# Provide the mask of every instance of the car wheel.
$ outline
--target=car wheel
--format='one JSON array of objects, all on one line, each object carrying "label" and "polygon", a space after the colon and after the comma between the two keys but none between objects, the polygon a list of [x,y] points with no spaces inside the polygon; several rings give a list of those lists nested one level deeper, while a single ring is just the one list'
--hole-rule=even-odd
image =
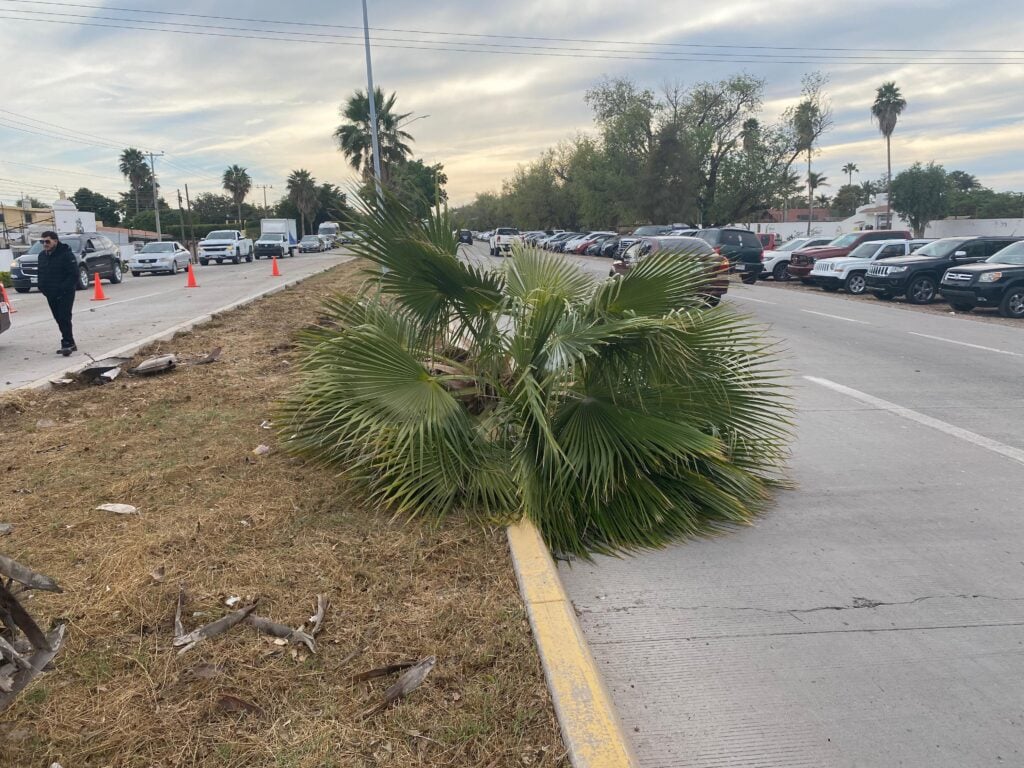
[{"label": "car wheel", "polygon": [[253,255],[251,251],[245,255],[245,259],[246,263],[251,263],[253,260]]},{"label": "car wheel", "polygon": [[924,305],[929,304],[934,300],[936,292],[935,281],[929,276],[922,276],[913,281],[908,288],[906,296],[909,303],[917,305]]},{"label": "car wheel", "polygon": [[112,273],[108,281],[112,284],[118,284],[122,282],[123,278],[123,273],[122,268],[119,262],[114,265]]},{"label": "car wheel", "polygon": [[131,273],[133,277],[140,277],[141,273],[141,272],[133,270],[132,269]]},{"label": "car wheel", "polygon": [[209,264],[209,260],[207,259],[200,259],[199,261],[200,265],[204,266],[208,266]]},{"label": "car wheel", "polygon": [[29,287],[15,286],[15,291],[18,293],[29,293],[32,289]]},{"label": "car wheel", "polygon": [[176,259],[174,259],[170,268],[167,272],[172,276],[177,274],[179,270],[178,264]]},{"label": "car wheel", "polygon": [[974,307],[970,304],[959,303],[955,303],[951,302],[950,305],[953,310],[957,312],[967,313],[972,311]]},{"label": "car wheel", "polygon": [[241,263],[241,261],[240,257],[236,255],[232,259],[232,263],[236,265]]},{"label": "car wheel", "polygon": [[1018,286],[1007,290],[1000,304],[999,311],[1003,317],[1014,318],[1024,318],[1024,286]]},{"label": "car wheel", "polygon": [[862,295],[866,290],[866,280],[864,274],[860,273],[853,273],[847,277],[844,287],[847,293],[854,295]]},{"label": "car wheel", "polygon": [[90,279],[90,275],[87,269],[84,265],[80,265],[78,271],[78,279],[77,290],[85,290],[89,287]]},{"label": "car wheel", "polygon": [[789,272],[789,262],[784,261],[776,264],[772,271],[772,277],[777,282],[787,282],[791,280],[791,276]]},{"label": "car wheel", "polygon": [[756,284],[758,280],[758,276],[753,274],[744,274],[741,278],[742,282],[747,285],[752,285]]}]

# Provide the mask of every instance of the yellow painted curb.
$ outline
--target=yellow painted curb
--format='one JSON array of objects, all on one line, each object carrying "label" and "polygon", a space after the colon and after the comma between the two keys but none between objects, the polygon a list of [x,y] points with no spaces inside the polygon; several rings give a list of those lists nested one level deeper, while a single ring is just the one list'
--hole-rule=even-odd
[{"label": "yellow painted curb", "polygon": [[525,520],[507,528],[507,534],[519,587],[526,606],[548,685],[572,765],[576,768],[633,768],[636,764],[610,699],[606,691],[553,561],[539,532],[533,524]]}]

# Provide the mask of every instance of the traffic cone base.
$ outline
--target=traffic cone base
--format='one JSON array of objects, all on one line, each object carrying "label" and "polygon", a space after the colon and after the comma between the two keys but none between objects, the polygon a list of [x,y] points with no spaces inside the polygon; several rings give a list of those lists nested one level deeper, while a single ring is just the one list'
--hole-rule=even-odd
[{"label": "traffic cone base", "polygon": [[100,277],[98,273],[94,273],[94,295],[91,301],[102,301],[107,299],[102,288]]},{"label": "traffic cone base", "polygon": [[276,257],[272,257],[272,276],[278,277],[282,275],[279,270],[278,263]]},{"label": "traffic cone base", "polygon": [[11,314],[15,313],[17,311],[10,299],[5,288],[1,282],[0,285],[0,300],[7,305]]},{"label": "traffic cone base", "polygon": [[193,266],[190,261],[187,268],[187,279],[186,288],[198,288],[199,286],[196,280],[195,274],[193,268]]}]

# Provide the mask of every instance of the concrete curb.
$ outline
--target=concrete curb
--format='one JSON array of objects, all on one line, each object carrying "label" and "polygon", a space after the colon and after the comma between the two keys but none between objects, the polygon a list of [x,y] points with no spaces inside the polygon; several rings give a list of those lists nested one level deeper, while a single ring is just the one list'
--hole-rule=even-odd
[{"label": "concrete curb", "polygon": [[574,768],[635,768],[636,762],[577,620],[573,607],[564,589],[554,563],[538,530],[531,522],[525,520],[507,528],[507,535],[521,594],[525,603],[547,681],[570,760]]},{"label": "concrete curb", "polygon": [[[223,314],[252,303],[260,299],[286,290],[310,278],[328,271],[339,265],[352,260],[354,256],[349,256],[330,265],[317,270],[303,277],[290,280],[267,288],[205,314],[196,317],[155,333],[140,340],[99,355],[94,359],[99,360],[109,357],[132,356],[145,347],[155,342],[168,340],[178,333],[184,332],[206,323]],[[4,391],[36,390],[49,388],[53,380],[79,372],[93,363],[89,362],[80,363],[29,383]]]}]

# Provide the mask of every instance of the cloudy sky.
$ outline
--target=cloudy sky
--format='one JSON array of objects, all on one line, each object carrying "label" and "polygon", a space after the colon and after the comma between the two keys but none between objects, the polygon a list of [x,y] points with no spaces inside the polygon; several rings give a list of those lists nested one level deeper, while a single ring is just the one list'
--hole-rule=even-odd
[{"label": "cloudy sky", "polygon": [[[603,76],[627,76],[655,90],[668,82],[698,82],[747,71],[768,81],[764,119],[770,120],[798,96],[801,74],[815,69],[828,73],[836,122],[816,163],[838,188],[846,161],[859,165],[861,180],[878,178],[884,170],[884,145],[868,115],[875,86],[895,79],[909,102],[894,139],[894,167],[932,160],[969,171],[997,190],[1024,190],[1024,21],[1017,0],[922,0],[839,2],[832,0],[673,0],[523,0],[519,2],[370,0],[376,84],[398,94],[399,110],[425,117],[410,125],[418,157],[447,166],[451,200],[467,203],[477,192],[496,189],[515,168],[559,141],[593,129],[583,92]],[[272,184],[270,199],[280,196],[289,170],[305,166],[319,179],[345,186],[354,179],[332,141],[339,103],[366,83],[361,34],[361,7],[356,0],[239,1],[84,0],[59,2],[0,0],[0,50],[5,64],[0,82],[0,200],[12,201],[22,189],[46,201],[84,185],[112,196],[127,186],[116,170],[119,149],[131,145],[168,153],[156,166],[165,193],[188,183],[191,192],[217,190],[222,169],[233,162],[247,167],[256,183]],[[262,203],[262,190],[249,199]]]}]

